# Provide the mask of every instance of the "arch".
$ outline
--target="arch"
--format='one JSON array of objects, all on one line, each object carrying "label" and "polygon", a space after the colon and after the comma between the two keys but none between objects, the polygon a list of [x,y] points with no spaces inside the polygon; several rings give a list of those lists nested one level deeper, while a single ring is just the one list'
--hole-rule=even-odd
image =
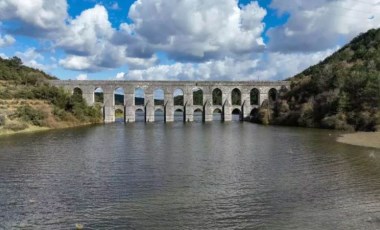
[{"label": "arch", "polygon": [[214,108],[213,115],[213,121],[222,121],[222,110],[218,108],[216,108],[215,110]]},{"label": "arch", "polygon": [[199,88],[194,88],[193,91],[193,105],[198,105],[202,106],[203,104],[203,90]]},{"label": "arch", "polygon": [[194,110],[193,117],[193,121],[196,122],[202,122],[203,120],[203,111],[199,108],[198,108]]},{"label": "arch", "polygon": [[277,95],[278,93],[276,89],[275,88],[271,88],[268,93],[268,96],[269,102],[273,102],[277,100]]},{"label": "arch", "polygon": [[158,88],[154,90],[154,105],[161,106],[165,105],[164,104],[164,90],[160,88]]},{"label": "arch", "polygon": [[165,114],[163,110],[161,109],[156,109],[154,113],[154,121],[157,122],[161,123],[165,122]]},{"label": "arch", "polygon": [[184,115],[184,111],[181,109],[176,109],[174,112],[174,121],[183,121],[181,122],[185,121]]},{"label": "arch", "polygon": [[145,93],[144,89],[140,88],[135,88],[134,97],[135,105],[145,105]]},{"label": "arch", "polygon": [[118,122],[124,122],[125,118],[125,113],[124,109],[118,108],[116,108],[115,111],[115,121]]},{"label": "arch", "polygon": [[183,106],[184,104],[184,93],[182,89],[176,88],[178,89],[175,89],[173,93],[174,105],[177,106]]},{"label": "arch", "polygon": [[222,105],[222,92],[219,88],[215,88],[212,92],[212,104],[215,105]]},{"label": "arch", "polygon": [[73,95],[78,95],[83,96],[83,92],[81,88],[77,87],[76,86],[73,90]]},{"label": "arch", "polygon": [[124,89],[121,87],[119,87],[114,90],[114,105],[123,105],[124,107],[125,101],[125,96]]},{"label": "arch", "polygon": [[232,114],[232,121],[241,121],[242,115],[242,113],[240,109],[236,108],[234,109],[233,110],[231,114]]},{"label": "arch", "polygon": [[146,118],[145,113],[145,111],[144,110],[139,108],[139,110],[138,108],[135,112],[135,122],[145,122],[145,116]]},{"label": "arch", "polygon": [[260,92],[257,88],[253,88],[250,92],[250,105],[259,105],[260,97]]},{"label": "arch", "polygon": [[104,92],[102,88],[100,87],[96,87],[94,91],[94,99],[95,103],[104,103]]},{"label": "arch", "polygon": [[234,105],[241,105],[241,92],[238,88],[234,88],[231,93],[231,104]]}]

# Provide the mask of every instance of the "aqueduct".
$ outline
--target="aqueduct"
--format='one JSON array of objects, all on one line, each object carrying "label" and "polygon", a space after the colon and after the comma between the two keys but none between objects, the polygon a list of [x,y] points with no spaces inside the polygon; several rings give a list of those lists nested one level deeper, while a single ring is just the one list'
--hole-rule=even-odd
[{"label": "aqueduct", "polygon": [[[222,121],[231,121],[232,113],[238,113],[241,119],[249,116],[252,110],[257,108],[266,100],[275,100],[279,91],[290,87],[290,82],[284,81],[100,81],[54,80],[50,84],[64,88],[72,93],[76,92],[81,93],[83,97],[89,105],[100,102],[103,107],[104,122],[109,123],[115,121],[115,110],[119,109],[124,111],[124,122],[136,122],[136,111],[140,111],[143,115],[145,122],[155,122],[155,111],[162,111],[164,115],[164,122],[174,122],[174,113],[180,113],[183,117],[183,121],[189,122],[193,121],[195,112],[201,113],[203,121],[213,121],[213,113],[220,112]],[[122,92],[123,99],[115,100],[115,93]],[[102,93],[102,101],[96,102],[97,91]]]}]

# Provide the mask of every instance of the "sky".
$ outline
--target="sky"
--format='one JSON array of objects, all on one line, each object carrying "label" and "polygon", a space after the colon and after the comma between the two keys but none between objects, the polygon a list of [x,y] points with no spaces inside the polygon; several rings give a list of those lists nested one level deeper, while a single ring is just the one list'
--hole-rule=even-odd
[{"label": "sky", "polygon": [[127,0],[120,1],[109,0],[0,0],[0,54],[1,58],[20,57],[25,65],[40,69],[61,79],[98,80],[282,80],[293,76],[306,68],[319,62],[361,33],[380,26],[380,0],[261,0],[257,1],[241,0]]}]

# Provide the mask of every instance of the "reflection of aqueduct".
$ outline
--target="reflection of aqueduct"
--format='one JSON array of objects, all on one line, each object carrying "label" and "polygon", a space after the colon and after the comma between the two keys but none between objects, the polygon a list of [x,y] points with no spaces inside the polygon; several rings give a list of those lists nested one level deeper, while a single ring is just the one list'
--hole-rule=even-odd
[{"label": "reflection of aqueduct", "polygon": [[[145,122],[154,122],[155,112],[159,110],[163,111],[165,121],[170,122],[174,121],[174,113],[182,112],[184,121],[193,121],[195,112],[201,112],[203,121],[212,121],[214,112],[220,111],[222,120],[225,121],[230,121],[232,117],[232,113],[239,113],[241,118],[249,116],[252,110],[258,107],[266,100],[271,100],[275,99],[277,92],[283,88],[288,88],[290,83],[285,81],[262,82],[250,81],[159,81],[95,81],[55,80],[50,83],[56,86],[61,86],[73,93],[77,91],[81,93],[89,105],[95,104],[95,92],[103,91],[103,98],[102,103],[105,122],[115,122],[115,109],[120,108],[124,111],[124,117],[126,122],[134,122],[136,119],[136,111],[143,111]],[[123,98],[121,104],[115,103],[115,91],[123,92]],[[162,93],[157,93],[160,89]],[[162,98],[156,98],[161,95]]]}]

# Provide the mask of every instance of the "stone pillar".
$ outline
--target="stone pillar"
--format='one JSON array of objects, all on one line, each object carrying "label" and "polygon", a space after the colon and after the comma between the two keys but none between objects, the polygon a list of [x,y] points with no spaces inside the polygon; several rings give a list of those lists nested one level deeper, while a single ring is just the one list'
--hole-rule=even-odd
[{"label": "stone pillar", "polygon": [[145,104],[146,122],[154,122],[154,112],[155,114],[154,107],[154,95],[152,94],[145,94],[145,100],[146,100]]},{"label": "stone pillar", "polygon": [[241,119],[244,120],[246,118],[250,116],[251,109],[249,108],[251,108],[250,101],[250,94],[248,93],[242,93],[242,110],[241,108],[242,114],[240,115],[242,115]]},{"label": "stone pillar", "polygon": [[186,119],[185,122],[192,122],[193,120],[193,112],[194,114],[193,107],[193,96],[192,89],[189,89],[190,92],[186,92],[184,98],[186,98],[186,101],[183,102],[185,103],[184,110],[186,111],[184,111]]},{"label": "stone pillar", "polygon": [[222,121],[230,121],[232,120],[231,107],[231,102],[230,104],[231,98],[231,94],[229,93],[223,93],[222,96],[222,101],[223,105],[222,110]]},{"label": "stone pillar", "polygon": [[131,123],[135,122],[135,105],[135,100],[134,95],[132,91],[131,92],[127,91],[129,92],[125,93],[124,99],[125,107],[125,122],[127,123]]},{"label": "stone pillar", "polygon": [[260,106],[262,106],[262,104],[264,101],[269,99],[268,92],[269,92],[269,88],[261,88],[258,90],[260,90],[259,105]]},{"label": "stone pillar", "polygon": [[203,118],[205,122],[208,122],[213,120],[212,102],[212,95],[208,93],[204,93],[203,98],[204,105],[203,108]]},{"label": "stone pillar", "polygon": [[223,105],[222,113],[223,115],[223,121],[224,121],[228,122],[232,120],[232,111],[231,102],[230,104],[228,99]]},{"label": "stone pillar", "polygon": [[103,89],[104,95],[104,122],[106,123],[110,123],[115,122],[115,118],[114,103],[114,93],[113,88],[109,87],[105,88],[107,89]]},{"label": "stone pillar", "polygon": [[82,91],[82,95],[87,104],[91,106],[94,104],[94,88],[90,86],[90,87],[83,88]]},{"label": "stone pillar", "polygon": [[174,100],[171,92],[166,92],[165,90],[164,102],[165,108],[164,106],[165,112],[165,122],[174,122]]}]

